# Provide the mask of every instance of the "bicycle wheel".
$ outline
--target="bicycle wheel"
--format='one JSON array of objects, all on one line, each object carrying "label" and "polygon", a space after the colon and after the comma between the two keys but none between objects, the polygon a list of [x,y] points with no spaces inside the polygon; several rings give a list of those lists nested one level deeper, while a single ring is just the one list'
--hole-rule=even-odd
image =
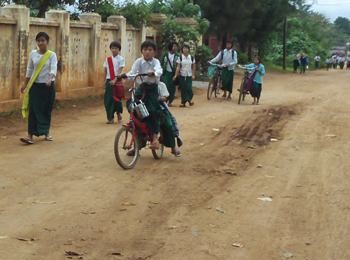
[{"label": "bicycle wheel", "polygon": [[124,126],[123,127],[119,129],[117,133],[115,138],[114,149],[115,157],[117,162],[120,166],[121,167],[126,170],[134,168],[139,158],[139,144],[138,139],[133,137],[133,134],[132,129]]},{"label": "bicycle wheel", "polygon": [[217,79],[216,84],[216,86],[214,90],[215,98],[218,98],[216,97],[220,94],[220,90],[222,89],[222,83],[220,75]]},{"label": "bicycle wheel", "polygon": [[[215,77],[211,78],[208,85],[207,94],[207,99],[210,100],[212,98],[213,92],[217,92],[214,90],[216,89],[215,86],[215,82],[214,78]],[[216,94],[215,95],[216,97]]]},{"label": "bicycle wheel", "polygon": [[155,150],[152,150],[152,154],[155,160],[159,160],[163,158],[164,150],[164,145],[162,144],[161,143],[159,149]]}]

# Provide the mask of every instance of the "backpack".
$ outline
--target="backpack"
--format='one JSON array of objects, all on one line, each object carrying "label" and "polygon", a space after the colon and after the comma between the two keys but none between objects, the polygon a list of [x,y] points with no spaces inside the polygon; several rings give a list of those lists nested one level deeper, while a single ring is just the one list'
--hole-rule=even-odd
[{"label": "backpack", "polygon": [[[224,50],[221,50],[221,62],[223,60],[224,54]],[[234,59],[234,54],[236,51],[237,50],[232,49],[232,59]]]},{"label": "backpack", "polygon": [[[182,67],[182,53],[180,56],[180,67]],[[191,55],[190,55],[192,63],[192,65],[194,61],[194,57]]]}]

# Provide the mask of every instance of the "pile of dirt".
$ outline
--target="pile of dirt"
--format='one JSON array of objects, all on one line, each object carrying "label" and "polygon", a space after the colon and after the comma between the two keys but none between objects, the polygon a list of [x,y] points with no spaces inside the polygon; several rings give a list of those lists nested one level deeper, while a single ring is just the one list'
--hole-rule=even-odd
[{"label": "pile of dirt", "polygon": [[236,140],[240,141],[244,143],[251,143],[258,146],[263,146],[267,144],[274,138],[280,138],[280,134],[288,120],[292,116],[297,114],[296,106],[279,106],[259,111],[255,111],[249,119],[242,125],[237,129],[236,129],[231,137],[232,140]]}]

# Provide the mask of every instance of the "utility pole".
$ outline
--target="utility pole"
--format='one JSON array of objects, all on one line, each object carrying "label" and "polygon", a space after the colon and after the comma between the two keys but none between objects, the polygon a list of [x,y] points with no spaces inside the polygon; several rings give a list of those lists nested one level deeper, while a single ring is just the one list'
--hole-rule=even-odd
[{"label": "utility pole", "polygon": [[283,28],[283,70],[286,70],[286,66],[287,52],[287,45],[286,47],[287,41],[287,16],[284,17]]}]

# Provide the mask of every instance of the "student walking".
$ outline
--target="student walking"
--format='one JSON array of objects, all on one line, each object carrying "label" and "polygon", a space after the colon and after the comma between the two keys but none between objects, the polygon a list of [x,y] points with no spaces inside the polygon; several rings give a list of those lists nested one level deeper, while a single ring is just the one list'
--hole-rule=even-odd
[{"label": "student walking", "polygon": [[46,32],[41,32],[36,35],[36,41],[38,49],[31,51],[27,68],[25,85],[21,87],[21,91],[24,95],[22,109],[23,118],[28,119],[28,136],[20,139],[24,144],[34,144],[33,136],[45,136],[45,141],[53,141],[52,135],[50,137],[51,115],[55,98],[55,79],[57,72],[57,55],[52,51],[48,50],[49,36]]},{"label": "student walking", "polygon": [[186,103],[189,103],[190,107],[194,105],[194,102],[192,101],[193,97],[192,81],[195,79],[196,63],[194,58],[190,53],[190,46],[186,44],[184,44],[181,51],[181,54],[177,61],[177,69],[174,78],[173,77],[174,81],[180,74],[180,81],[181,99],[181,103],[180,107],[186,107]]},{"label": "student walking", "polygon": [[114,117],[117,112],[118,122],[121,122],[122,118],[123,109],[122,100],[124,96],[124,88],[122,84],[122,80],[117,78],[122,72],[125,65],[125,61],[123,57],[119,54],[121,49],[121,43],[115,41],[110,44],[110,48],[112,55],[106,59],[103,65],[104,69],[105,77],[105,85],[104,104],[106,112],[107,118],[107,124],[114,124]]},{"label": "student walking", "polygon": [[177,64],[177,60],[178,60],[180,56],[177,52],[178,46],[176,42],[171,42],[168,46],[168,50],[165,54],[162,59],[163,71],[163,81],[166,85],[167,89],[169,93],[168,101],[168,105],[171,106],[174,100],[176,91],[176,87],[179,83],[177,77],[174,81],[174,77],[176,72]]},{"label": "student walking", "polygon": [[233,42],[231,41],[227,41],[226,44],[226,48],[218,53],[218,54],[215,58],[210,61],[210,63],[215,63],[222,62],[223,68],[221,77],[222,81],[222,88],[224,92],[223,98],[227,98],[229,101],[231,98],[233,88],[234,72],[235,67],[237,63],[237,53],[233,48]]}]

